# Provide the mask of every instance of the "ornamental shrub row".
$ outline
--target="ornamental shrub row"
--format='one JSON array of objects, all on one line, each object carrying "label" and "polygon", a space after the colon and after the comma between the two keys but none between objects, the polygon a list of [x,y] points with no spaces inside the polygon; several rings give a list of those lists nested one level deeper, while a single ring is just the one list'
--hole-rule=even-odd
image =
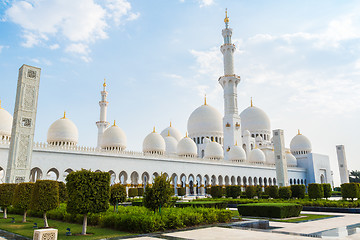
[{"label": "ornamental shrub row", "polygon": [[213,208],[224,209],[227,207],[227,203],[226,202],[218,201],[195,201],[191,202],[183,202],[175,203],[175,206],[178,207],[182,208],[187,207],[196,207]]},{"label": "ornamental shrub row", "polygon": [[[118,230],[130,232],[143,233],[158,231],[162,231],[168,229],[176,229],[203,224],[210,224],[220,222],[229,222],[231,219],[231,211],[222,209],[208,208],[166,208],[162,209],[161,214],[152,211],[144,207],[128,207],[118,206],[118,212],[114,212],[111,207],[106,212],[100,213],[93,213],[88,215],[88,224],[91,225],[112,228]],[[66,204],[64,203],[57,208],[48,212],[47,214],[49,219],[59,220],[72,223],[82,224],[83,218],[83,214],[71,214],[66,211]],[[29,211],[29,215],[36,217],[42,217],[42,213],[39,212]],[[17,211],[13,208],[9,208],[9,212],[15,213]]]},{"label": "ornamental shrub row", "polygon": [[249,204],[244,204],[238,205],[238,210],[240,215],[245,216],[265,217],[272,218],[282,218],[295,217],[299,216],[302,209],[302,207],[300,204],[284,203],[251,203]]},{"label": "ornamental shrub row", "polygon": [[305,197],[305,193],[306,189],[305,185],[301,184],[297,185],[293,185],[289,186],[291,187],[292,198],[304,199]]},{"label": "ornamental shrub row", "polygon": [[226,194],[225,192],[225,194],[227,198],[231,198],[230,197],[234,199],[238,198],[241,194],[241,186],[233,185],[229,185],[231,186],[226,186],[225,189]]},{"label": "ornamental shrub row", "polygon": [[343,199],[349,199],[349,198],[353,201],[354,198],[359,198],[360,194],[360,188],[358,183],[343,183],[345,184],[341,184],[341,192]]}]

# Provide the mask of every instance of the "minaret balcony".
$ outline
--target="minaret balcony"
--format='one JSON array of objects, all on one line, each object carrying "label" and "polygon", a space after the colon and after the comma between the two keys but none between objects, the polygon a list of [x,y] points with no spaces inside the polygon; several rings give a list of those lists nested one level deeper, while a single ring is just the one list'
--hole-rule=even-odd
[{"label": "minaret balcony", "polygon": [[234,74],[232,75],[226,75],[219,77],[218,82],[219,80],[219,82],[222,86],[223,87],[228,83],[235,83],[237,85],[241,80],[240,76]]}]

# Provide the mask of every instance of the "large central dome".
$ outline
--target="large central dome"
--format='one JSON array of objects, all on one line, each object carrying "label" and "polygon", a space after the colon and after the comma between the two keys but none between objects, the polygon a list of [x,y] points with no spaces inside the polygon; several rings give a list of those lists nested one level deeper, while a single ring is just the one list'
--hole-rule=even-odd
[{"label": "large central dome", "polygon": [[9,140],[11,135],[12,125],[13,118],[10,113],[5,110],[6,109],[1,108],[1,104],[0,106],[0,140],[4,139]]},{"label": "large central dome", "polygon": [[187,127],[189,134],[190,137],[195,135],[204,134],[211,134],[209,133],[218,134],[222,134],[223,132],[223,127],[222,116],[218,110],[206,104],[204,104],[193,111],[188,120],[188,124]]},{"label": "large central dome", "polygon": [[271,128],[270,125],[270,121],[267,115],[263,110],[259,108],[254,106],[251,106],[242,111],[240,115],[241,121],[241,127],[243,132],[246,130],[250,131],[250,133],[253,133],[259,131],[267,131],[270,133]]}]

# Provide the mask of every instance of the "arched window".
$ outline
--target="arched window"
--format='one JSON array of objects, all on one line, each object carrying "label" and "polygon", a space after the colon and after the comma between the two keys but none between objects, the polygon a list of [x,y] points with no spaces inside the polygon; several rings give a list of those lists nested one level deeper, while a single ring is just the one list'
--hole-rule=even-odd
[{"label": "arched window", "polygon": [[218,142],[218,137],[215,137],[215,142]]},{"label": "arched window", "polygon": [[197,142],[199,145],[200,141],[200,138],[198,136],[197,138]]},{"label": "arched window", "polygon": [[292,183],[292,179],[290,179],[290,185],[292,185],[293,181]]},{"label": "arched window", "polygon": [[203,144],[204,137],[201,137],[201,144]]},{"label": "arched window", "polygon": [[204,155],[204,150],[202,150],[201,152],[201,156],[203,159]]},{"label": "arched window", "polygon": [[212,135],[211,137],[211,141],[214,141],[214,137]]}]

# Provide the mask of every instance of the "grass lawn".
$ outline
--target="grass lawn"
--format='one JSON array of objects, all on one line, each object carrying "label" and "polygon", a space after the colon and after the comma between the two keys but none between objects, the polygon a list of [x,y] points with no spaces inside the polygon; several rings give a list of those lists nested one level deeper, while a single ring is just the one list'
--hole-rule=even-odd
[{"label": "grass lawn", "polygon": [[[300,214],[301,218],[282,219],[268,219],[271,221],[283,222],[296,223],[304,221],[314,220],[326,218],[330,217],[334,217],[334,215],[329,215],[311,214]],[[231,210],[232,214],[232,217],[240,217],[239,214],[240,213],[236,210]]]},{"label": "grass lawn", "polygon": [[[81,235],[75,236],[66,236],[67,228],[71,229],[72,234],[80,234],[82,230],[82,225],[78,224],[69,223],[53,220],[47,219],[50,227],[58,229],[58,239],[76,240],[85,239],[91,240],[92,239],[101,239],[115,237],[123,236],[132,235],[131,233],[123,232],[107,228],[103,228],[91,226],[87,226],[87,233],[92,233],[92,235],[82,236]],[[33,227],[34,223],[37,223],[38,227],[42,228],[43,224],[43,219],[41,218],[27,217],[27,223],[22,223],[22,216],[10,214],[7,219],[0,218],[0,228],[9,232],[15,233],[32,239],[34,230]],[[11,223],[13,216],[15,219],[15,223]]]}]

